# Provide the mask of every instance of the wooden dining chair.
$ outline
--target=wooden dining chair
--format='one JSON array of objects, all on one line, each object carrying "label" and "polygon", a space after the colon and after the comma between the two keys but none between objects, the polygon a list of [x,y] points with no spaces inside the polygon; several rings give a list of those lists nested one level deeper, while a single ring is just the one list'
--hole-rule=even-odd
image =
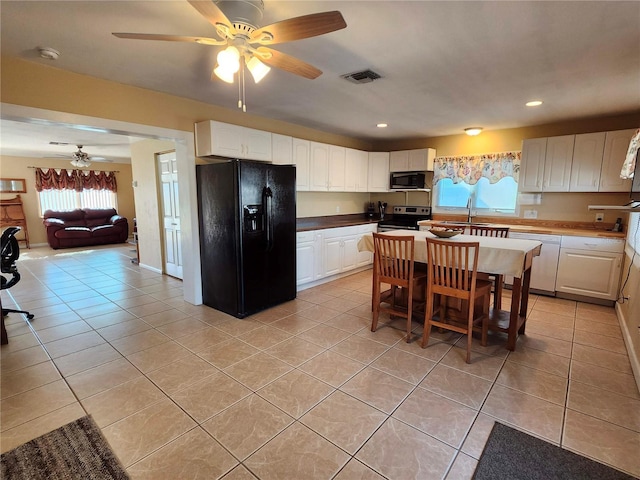
[{"label": "wooden dining chair", "polygon": [[[372,307],[373,311],[371,331],[376,332],[380,312],[387,312],[391,315],[403,317],[407,319],[407,343],[411,337],[411,323],[414,304],[414,293],[416,284],[424,290],[426,272],[416,271],[414,263],[414,253],[415,239],[413,235],[407,236],[398,236],[373,233],[374,245],[374,253]],[[382,284],[389,284],[391,288],[383,292],[381,288]]]},{"label": "wooden dining chair", "polygon": [[[474,235],[494,237],[507,238],[509,233],[509,227],[500,227],[480,225],[470,225],[470,234]],[[504,281],[504,276],[497,274],[488,274],[485,276],[493,281],[494,299],[494,309],[499,310],[501,309],[501,303]]]},{"label": "wooden dining chair", "polygon": [[[422,342],[422,348],[427,347],[432,326],[453,331],[467,335],[467,347],[466,362],[470,364],[470,355],[474,325],[481,325],[481,344],[486,345],[489,319],[488,315],[491,290],[491,282],[477,279],[477,271],[479,242],[462,242],[429,238],[425,240],[427,244],[427,281],[425,318]],[[462,301],[466,315],[461,317],[456,315],[456,310],[448,308],[447,302],[450,298]],[[435,296],[439,297],[439,308],[434,311]],[[438,319],[434,319],[437,313]],[[475,310],[479,307],[480,311]]]}]

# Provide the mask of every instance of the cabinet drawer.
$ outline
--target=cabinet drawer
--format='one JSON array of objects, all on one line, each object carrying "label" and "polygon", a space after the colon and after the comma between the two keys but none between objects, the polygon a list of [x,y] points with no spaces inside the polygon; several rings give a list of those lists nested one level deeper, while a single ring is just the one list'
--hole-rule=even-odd
[{"label": "cabinet drawer", "polygon": [[296,237],[297,244],[298,243],[310,242],[314,241],[315,231],[306,231],[302,232],[297,232]]},{"label": "cabinet drawer", "polygon": [[562,248],[600,251],[605,252],[620,253],[624,251],[624,245],[625,241],[623,239],[607,238],[584,237],[578,236],[563,236],[561,244]]}]

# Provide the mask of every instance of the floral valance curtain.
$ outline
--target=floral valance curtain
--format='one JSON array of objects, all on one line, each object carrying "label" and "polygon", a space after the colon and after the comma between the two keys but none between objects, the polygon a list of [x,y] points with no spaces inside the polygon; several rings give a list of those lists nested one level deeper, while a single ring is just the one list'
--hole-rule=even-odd
[{"label": "floral valance curtain", "polygon": [[506,152],[465,156],[436,157],[434,160],[434,172],[433,183],[434,185],[442,179],[449,178],[455,183],[464,182],[470,185],[476,184],[480,178],[487,178],[491,184],[497,183],[501,179],[507,177],[513,177],[517,184],[519,177],[521,154],[520,150],[511,152]]},{"label": "floral valance curtain", "polygon": [[45,169],[35,168],[36,188],[38,192],[49,189],[73,189],[80,192],[84,189],[106,189],[117,193],[117,186],[115,172],[71,170],[62,169],[58,171],[54,169]]},{"label": "floral valance curtain", "polygon": [[640,129],[637,129],[632,138],[630,142],[626,157],[621,170],[620,177],[623,179],[629,179],[633,178],[636,166],[636,160],[638,155],[638,151],[640,151]]}]

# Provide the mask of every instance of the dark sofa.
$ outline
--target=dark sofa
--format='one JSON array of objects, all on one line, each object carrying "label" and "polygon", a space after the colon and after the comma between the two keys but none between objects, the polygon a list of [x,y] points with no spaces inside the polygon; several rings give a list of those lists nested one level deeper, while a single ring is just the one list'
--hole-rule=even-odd
[{"label": "dark sofa", "polygon": [[127,242],[128,235],[128,222],[126,218],[118,215],[115,209],[76,209],[78,210],[60,212],[60,211],[45,210],[43,222],[45,226],[49,245],[54,249]]}]

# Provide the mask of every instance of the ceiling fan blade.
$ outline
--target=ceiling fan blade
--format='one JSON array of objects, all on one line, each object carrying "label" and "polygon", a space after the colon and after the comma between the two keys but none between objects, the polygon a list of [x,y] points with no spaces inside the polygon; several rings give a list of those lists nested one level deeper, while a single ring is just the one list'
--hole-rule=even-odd
[{"label": "ceiling fan blade", "polygon": [[118,38],[144,40],[159,40],[163,41],[186,42],[196,43],[208,45],[221,45],[226,44],[226,40],[221,40],[205,37],[183,36],[156,34],[121,33],[111,33]]},{"label": "ceiling fan blade", "polygon": [[268,45],[287,42],[321,35],[345,28],[346,22],[339,11],[332,11],[306,15],[285,20],[263,27],[253,32],[249,40],[250,43],[259,43],[264,45]]},{"label": "ceiling fan blade", "polygon": [[286,71],[309,79],[314,79],[321,75],[322,71],[311,65],[297,58],[269,48],[263,47],[259,47],[257,50],[259,59],[266,64]]},{"label": "ceiling fan blade", "polygon": [[215,27],[217,28],[217,24],[221,24],[225,25],[231,34],[235,35],[237,33],[232,23],[212,0],[204,1],[192,0],[188,0],[192,7],[193,7]]},{"label": "ceiling fan blade", "polygon": [[89,156],[88,160],[94,162],[99,162],[112,163],[113,161],[113,160],[105,158],[106,157],[99,157]]}]

